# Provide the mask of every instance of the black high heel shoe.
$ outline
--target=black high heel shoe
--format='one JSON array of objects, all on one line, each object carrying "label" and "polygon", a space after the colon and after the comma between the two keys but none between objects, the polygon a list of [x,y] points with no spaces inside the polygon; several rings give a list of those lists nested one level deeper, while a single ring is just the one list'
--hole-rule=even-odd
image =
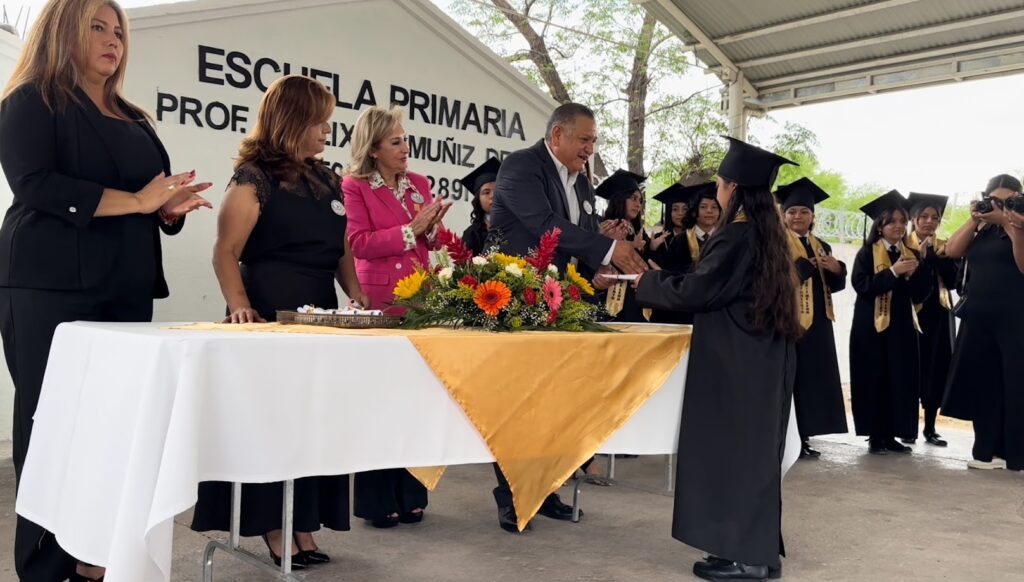
[{"label": "black high heel shoe", "polygon": [[318,546],[313,550],[303,550],[299,544],[297,537],[294,542],[305,562],[309,566],[316,566],[314,565],[329,563],[331,560],[330,556],[325,553],[319,551]]},{"label": "black high heel shoe", "polygon": [[[87,577],[75,571],[69,578],[68,582],[103,582],[105,576],[95,579]],[[79,562],[78,565],[88,567],[94,567],[93,565],[83,562]]]},{"label": "black high heel shoe", "polygon": [[424,517],[424,510],[418,511],[411,511],[400,515],[399,518],[400,523],[407,524],[413,524],[422,522]]},{"label": "black high heel shoe", "polygon": [[380,529],[392,528],[399,524],[400,517],[397,515],[388,515],[388,516],[370,519],[368,520],[373,527]]},{"label": "black high heel shoe", "polygon": [[[291,555],[291,560],[292,570],[301,570],[307,568],[306,557],[302,551],[297,552],[299,553]],[[269,542],[268,536],[263,533],[262,538],[266,545],[269,553],[275,566],[280,566],[282,559],[280,556],[276,555]]]}]

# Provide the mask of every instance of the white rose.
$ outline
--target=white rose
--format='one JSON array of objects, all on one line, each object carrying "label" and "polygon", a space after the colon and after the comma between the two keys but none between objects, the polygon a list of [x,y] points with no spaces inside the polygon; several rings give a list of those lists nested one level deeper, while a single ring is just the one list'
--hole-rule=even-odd
[{"label": "white rose", "polygon": [[477,266],[483,266],[488,264],[488,258],[481,256],[474,256],[472,259],[472,263]]},{"label": "white rose", "polygon": [[548,272],[557,277],[558,273],[558,269],[556,265],[552,264],[549,264],[547,268]]},{"label": "white rose", "polygon": [[438,279],[443,282],[447,282],[451,280],[453,276],[453,268],[449,267],[445,267],[438,272]]},{"label": "white rose", "polygon": [[506,266],[505,271],[517,277],[521,277],[523,275],[523,271],[519,265],[513,263]]}]

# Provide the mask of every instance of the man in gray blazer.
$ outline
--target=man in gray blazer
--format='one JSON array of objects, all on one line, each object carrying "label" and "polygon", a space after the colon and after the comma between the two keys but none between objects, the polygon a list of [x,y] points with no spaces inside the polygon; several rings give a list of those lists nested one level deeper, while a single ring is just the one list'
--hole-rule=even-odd
[{"label": "man in gray blazer", "polygon": [[[640,273],[646,270],[645,263],[630,243],[617,244],[619,221],[600,223],[595,206],[595,194],[585,172],[587,161],[593,153],[597,132],[595,117],[590,108],[569,102],[556,108],[548,122],[545,138],[533,146],[513,153],[503,160],[497,175],[495,198],[491,214],[491,237],[497,237],[502,253],[524,255],[538,246],[541,235],[555,227],[561,229],[560,244],[554,263],[562,273],[573,258],[583,263],[581,271],[592,274],[598,271],[614,273],[615,267],[626,273]],[[508,483],[498,466],[494,464],[498,485],[493,491],[499,514],[499,525],[508,532],[517,533],[517,519]],[[538,513],[553,519],[568,520],[572,519],[572,509],[553,492],[542,505]],[[595,287],[603,288],[608,285],[596,280]]]},{"label": "man in gray blazer", "polygon": [[618,244],[601,231],[610,233],[614,225],[600,225],[595,203],[595,195],[585,171],[588,159],[592,156],[597,136],[596,120],[592,111],[584,105],[569,103],[557,107],[548,121],[545,138],[529,148],[514,152],[504,159],[497,175],[495,196],[491,217],[492,233],[500,240],[502,253],[524,255],[538,246],[541,235],[555,227],[561,229],[559,250],[554,262],[563,271],[573,257],[590,267],[590,273],[612,264],[624,273],[641,273],[647,269],[644,262],[630,244]]}]

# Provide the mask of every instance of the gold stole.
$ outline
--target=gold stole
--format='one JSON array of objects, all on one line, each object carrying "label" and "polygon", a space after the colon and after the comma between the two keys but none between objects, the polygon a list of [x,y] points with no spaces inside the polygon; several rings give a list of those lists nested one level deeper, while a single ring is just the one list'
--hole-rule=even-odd
[{"label": "gold stole", "polygon": [[699,261],[700,253],[700,248],[695,230],[696,229],[691,228],[686,233],[691,260],[694,265]]},{"label": "gold stole", "polygon": [[[952,308],[950,293],[943,281],[940,274],[936,273],[936,278],[938,283],[939,301],[940,305],[948,311]],[[946,241],[936,238],[933,250],[938,257],[945,257],[945,247]],[[911,232],[908,243],[911,248],[919,252],[921,251],[921,242],[916,232]],[[923,308],[923,303],[915,306],[918,312]]]},{"label": "gold stole", "polygon": [[609,287],[606,293],[606,300],[605,307],[610,316],[615,317],[623,309],[628,281],[618,281]]},{"label": "gold stole", "polygon": [[[798,289],[799,311],[800,326],[805,330],[809,329],[813,322],[814,314],[813,291],[813,280],[809,278],[800,284]],[[817,270],[823,286],[826,313],[829,320],[835,321],[834,310],[830,290],[821,264],[817,261]],[[801,243],[797,234],[788,230],[791,254],[794,262],[801,258],[807,259],[806,251]],[[820,257],[824,254],[819,241],[813,235],[807,234],[808,241],[816,258]]]},{"label": "gold stole", "polygon": [[[876,296],[875,302],[874,319],[876,331],[880,333],[886,330],[890,324],[892,296],[892,291]],[[892,265],[888,253],[888,244],[881,238],[872,247],[874,270],[876,275],[890,269]],[[901,246],[901,258],[912,259],[917,259],[906,244]],[[911,311],[914,328],[920,333],[921,329],[917,316],[916,308]]]}]

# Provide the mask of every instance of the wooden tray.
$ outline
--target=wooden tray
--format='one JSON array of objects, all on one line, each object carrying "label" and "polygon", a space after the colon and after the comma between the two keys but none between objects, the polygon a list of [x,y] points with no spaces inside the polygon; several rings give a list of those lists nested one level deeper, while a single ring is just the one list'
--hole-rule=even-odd
[{"label": "wooden tray", "polygon": [[340,328],[354,328],[358,329],[381,328],[396,328],[402,323],[402,318],[394,315],[379,315],[375,316],[367,315],[317,314],[306,314],[295,311],[276,311],[277,321],[282,324],[298,324],[324,326]]}]

